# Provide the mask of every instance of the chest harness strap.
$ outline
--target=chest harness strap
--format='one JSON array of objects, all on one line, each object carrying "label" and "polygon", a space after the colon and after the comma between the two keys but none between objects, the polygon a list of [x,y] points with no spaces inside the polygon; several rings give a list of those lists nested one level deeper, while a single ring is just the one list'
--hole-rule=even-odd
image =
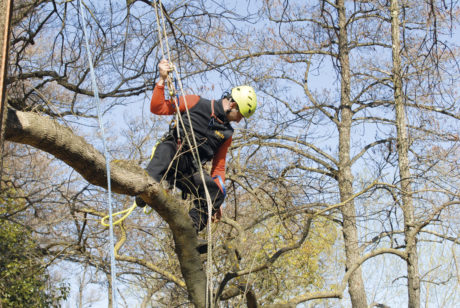
[{"label": "chest harness strap", "polygon": [[211,105],[212,112],[211,115],[211,119],[208,125],[208,128],[213,128],[216,120],[219,124],[224,124],[224,122],[218,118],[215,114],[214,109],[214,104],[215,100],[212,100]]}]

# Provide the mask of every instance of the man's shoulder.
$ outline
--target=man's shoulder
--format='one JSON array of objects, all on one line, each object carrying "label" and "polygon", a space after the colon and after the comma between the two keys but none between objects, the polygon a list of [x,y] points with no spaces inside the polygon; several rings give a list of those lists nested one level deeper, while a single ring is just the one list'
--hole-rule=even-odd
[{"label": "man's shoulder", "polygon": [[195,103],[195,104],[202,99],[201,98],[201,97],[197,95],[191,94],[187,95],[185,95],[185,100],[186,98],[187,103]]},{"label": "man's shoulder", "polygon": [[200,100],[201,99],[200,96],[196,95],[186,95],[180,97],[181,106],[180,107],[181,112],[183,112],[186,110],[184,106],[186,106],[181,104],[185,102],[185,103],[189,109],[193,108]]}]

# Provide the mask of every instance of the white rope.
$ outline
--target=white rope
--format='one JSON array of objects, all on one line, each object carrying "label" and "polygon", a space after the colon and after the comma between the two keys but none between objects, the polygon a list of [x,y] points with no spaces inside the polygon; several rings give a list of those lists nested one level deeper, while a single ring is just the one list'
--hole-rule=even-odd
[{"label": "white rope", "polygon": [[[172,62],[169,46],[167,39],[167,35],[161,1],[159,0],[160,11],[163,34],[166,42],[166,47],[169,61],[176,75],[182,97],[183,97],[186,111],[190,126],[190,132],[193,142],[193,147],[190,141],[188,134],[185,134],[186,140],[190,147],[193,157],[197,163],[201,179],[203,183],[208,211],[208,215],[207,238],[208,242],[207,259],[207,266],[206,275],[207,279],[206,296],[206,307],[213,308],[212,291],[212,232],[211,228],[212,218],[212,201],[205,180],[203,169],[202,167],[197,144],[187,103],[182,83],[176,67]],[[177,100],[173,98],[177,112],[179,123],[175,123],[178,125],[180,124],[186,132],[182,117],[179,112],[179,108]],[[158,15],[158,8],[155,1],[153,1],[155,6],[157,21],[157,27],[161,27]],[[159,34],[160,45],[162,49],[163,58],[164,54],[162,39],[162,36]],[[193,151],[194,148],[196,152]],[[158,31],[160,33],[159,28]]]},{"label": "white rope", "polygon": [[[161,51],[162,55],[162,59],[166,58],[165,57],[163,38],[161,31],[162,28],[160,24],[160,18],[158,14],[158,9],[156,1],[154,0],[153,2],[155,10],[156,21],[157,25],[158,37],[160,44]],[[177,169],[179,162],[177,159],[176,163],[176,167],[173,186],[173,191],[175,194],[176,190],[176,183],[178,168]],[[179,122],[179,114],[180,113],[176,112],[175,117],[177,133],[178,137],[180,135]],[[168,167],[167,171],[166,171],[164,176],[161,180],[162,182],[165,177],[169,171],[169,170],[172,165],[172,162]],[[169,45],[167,45],[168,51],[168,61],[171,61],[169,50]],[[166,42],[167,40],[167,34],[165,29],[164,31],[164,35]],[[171,82],[169,75],[168,76],[168,81],[169,83],[168,88],[170,88]],[[173,160],[176,160],[177,156],[177,152]]]},{"label": "white rope", "polygon": [[243,299],[245,298],[249,288],[250,275],[251,276],[255,261],[256,255],[255,253],[254,256],[252,260],[251,265],[249,269],[248,277],[247,278],[244,292],[242,297],[241,298],[238,306],[242,305]]},{"label": "white rope", "polygon": [[[206,298],[206,307],[208,307],[208,301],[210,304],[209,308],[213,308],[212,292],[213,288],[212,287],[212,230],[211,226],[212,220],[212,201],[205,181],[203,169],[199,159],[198,146],[197,148],[196,139],[193,130],[188,107],[186,102],[185,95],[183,95],[186,108],[187,115],[189,119],[192,137],[196,151],[197,159],[197,163],[199,167],[200,176],[203,183],[207,204],[208,211],[207,236],[208,245],[207,250],[207,266],[206,275],[207,279]],[[178,83],[182,93],[184,93],[182,84],[180,79],[178,77]],[[177,75],[177,72],[175,66],[174,68]]]},{"label": "white rope", "polygon": [[82,24],[86,46],[92,84],[94,94],[94,98],[96,102],[99,126],[100,126],[101,135],[106,163],[107,175],[108,198],[109,214],[109,235],[111,262],[111,275],[112,295],[112,299],[113,307],[117,308],[116,285],[116,268],[114,248],[113,223],[112,214],[111,187],[110,165],[109,160],[109,154],[107,150],[105,139],[103,122],[98,89],[93,65],[91,52],[89,46],[88,34],[86,28],[85,20],[86,20],[85,14],[83,7],[82,0],[80,0],[80,12],[82,20]]}]

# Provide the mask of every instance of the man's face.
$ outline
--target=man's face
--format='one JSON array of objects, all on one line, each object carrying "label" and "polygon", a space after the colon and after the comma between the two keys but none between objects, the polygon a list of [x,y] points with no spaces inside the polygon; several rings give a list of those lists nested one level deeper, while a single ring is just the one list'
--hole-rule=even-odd
[{"label": "man's face", "polygon": [[238,105],[234,102],[232,102],[231,105],[231,109],[227,114],[227,118],[230,122],[232,121],[238,123],[240,122],[243,117],[243,115],[239,112]]}]

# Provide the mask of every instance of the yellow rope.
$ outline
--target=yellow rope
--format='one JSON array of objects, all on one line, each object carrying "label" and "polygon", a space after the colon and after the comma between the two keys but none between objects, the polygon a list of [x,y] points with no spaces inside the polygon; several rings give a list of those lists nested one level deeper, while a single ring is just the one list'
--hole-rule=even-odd
[{"label": "yellow rope", "polygon": [[153,208],[149,206],[145,206],[143,210],[143,211],[146,215],[150,215],[153,211]]},{"label": "yellow rope", "polygon": [[[137,205],[134,200],[132,207],[131,205],[131,207],[121,211],[113,214],[112,217],[115,217],[123,214],[126,213],[123,217],[113,223],[113,225],[119,224],[120,223],[129,216],[132,212],[137,206]],[[105,224],[105,220],[109,219],[109,214],[101,219],[101,224],[106,227],[110,226],[106,222]],[[145,206],[143,212],[148,215],[154,210],[150,207]],[[158,142],[153,146],[152,151],[150,158],[151,159],[153,158],[156,148],[159,142]]]},{"label": "yellow rope", "polygon": [[[113,222],[113,225],[116,225],[122,222],[125,218],[129,216],[133,210],[137,207],[137,205],[134,201],[133,204],[131,207],[121,211],[117,212],[112,215],[112,217],[121,216],[119,215],[126,214],[119,219]],[[109,224],[104,221],[110,218],[110,215],[107,215],[101,219],[101,224],[106,227],[110,226],[110,224]]]}]

